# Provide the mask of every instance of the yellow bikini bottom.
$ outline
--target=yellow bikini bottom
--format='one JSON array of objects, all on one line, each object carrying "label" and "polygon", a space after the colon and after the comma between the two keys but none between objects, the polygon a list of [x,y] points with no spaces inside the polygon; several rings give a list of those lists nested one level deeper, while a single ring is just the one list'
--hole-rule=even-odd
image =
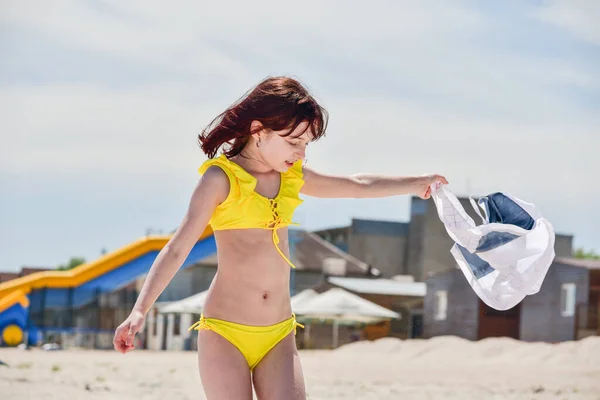
[{"label": "yellow bikini bottom", "polygon": [[249,366],[250,370],[253,370],[268,352],[292,331],[296,334],[296,327],[299,326],[303,328],[305,327],[297,322],[294,314],[289,318],[276,324],[267,326],[257,326],[245,325],[214,318],[205,318],[202,313],[200,320],[193,324],[188,330],[211,330],[222,336],[237,348],[245,357]]}]

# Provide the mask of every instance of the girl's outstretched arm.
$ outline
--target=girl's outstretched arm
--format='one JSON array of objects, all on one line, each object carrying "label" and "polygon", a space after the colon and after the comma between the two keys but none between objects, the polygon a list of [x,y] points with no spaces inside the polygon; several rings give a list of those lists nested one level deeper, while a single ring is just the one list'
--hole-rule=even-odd
[{"label": "girl's outstretched arm", "polygon": [[228,179],[224,172],[217,167],[210,167],[199,181],[191,197],[187,211],[181,223],[165,247],[161,250],[150,269],[135,305],[134,309],[140,311],[145,314],[151,307],[181,266],[205,229],[215,209],[226,197],[229,191],[229,184]]},{"label": "girl's outstretched arm", "polygon": [[338,176],[319,173],[307,167],[303,169],[305,184],[300,192],[309,196],[325,198],[375,198],[410,194],[426,199],[430,197],[430,185],[436,182],[449,183],[443,175],[434,174],[412,177],[396,176],[388,176],[369,174],[359,174],[348,176]]},{"label": "girl's outstretched arm", "polygon": [[186,214],[178,228],[169,241],[159,253],[150,269],[134,306],[128,318],[116,329],[113,341],[114,348],[123,353],[130,351],[134,348],[133,339],[143,324],[147,313],[181,266],[205,229],[215,209],[226,197],[229,191],[229,184],[228,179],[224,172],[217,167],[210,167],[202,177],[196,187],[191,197]]}]

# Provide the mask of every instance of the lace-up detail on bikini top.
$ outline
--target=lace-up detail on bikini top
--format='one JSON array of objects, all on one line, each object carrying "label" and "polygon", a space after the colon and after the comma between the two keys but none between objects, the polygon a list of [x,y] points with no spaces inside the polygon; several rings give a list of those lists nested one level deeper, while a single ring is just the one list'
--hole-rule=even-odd
[{"label": "lace-up detail on bikini top", "polygon": [[273,198],[264,197],[255,191],[256,183],[256,178],[250,174],[237,164],[222,155],[217,158],[207,160],[198,170],[202,174],[211,166],[218,166],[227,174],[230,184],[230,191],[226,200],[217,207],[209,222],[214,230],[257,228],[272,230],[272,239],[277,251],[290,266],[294,267],[293,263],[286,257],[279,247],[280,240],[277,231],[278,229],[292,225],[299,225],[291,220],[296,207],[304,201],[299,198],[300,190],[304,183],[302,169],[302,161],[300,160],[280,176],[280,188],[278,194]]}]

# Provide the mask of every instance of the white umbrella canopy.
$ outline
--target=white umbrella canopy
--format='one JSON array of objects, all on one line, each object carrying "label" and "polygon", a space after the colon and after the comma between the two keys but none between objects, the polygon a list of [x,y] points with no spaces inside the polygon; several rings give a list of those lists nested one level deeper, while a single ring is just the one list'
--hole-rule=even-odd
[{"label": "white umbrella canopy", "polygon": [[323,293],[313,297],[297,305],[294,312],[298,315],[313,318],[327,319],[332,318],[360,322],[385,319],[400,319],[402,315],[364,299],[341,288],[333,288]]},{"label": "white umbrella canopy", "polygon": [[168,313],[188,313],[201,314],[202,312],[204,303],[208,290],[207,290],[194,295],[178,301],[171,302],[160,307],[159,308],[159,313],[163,314]]},{"label": "white umbrella canopy", "polygon": [[305,289],[295,295],[291,298],[291,302],[292,310],[295,312],[294,310],[301,304],[306,302],[318,295],[318,293],[312,289]]},{"label": "white umbrella canopy", "polygon": [[[299,317],[298,319],[307,321],[311,319],[326,320],[333,320],[333,348],[337,347],[339,339],[339,327],[340,323],[373,323],[388,319],[401,319],[401,315],[395,312],[364,299],[341,288],[333,288],[323,293],[313,297],[299,304],[294,311]],[[305,330],[305,340],[308,341],[309,329]]]}]

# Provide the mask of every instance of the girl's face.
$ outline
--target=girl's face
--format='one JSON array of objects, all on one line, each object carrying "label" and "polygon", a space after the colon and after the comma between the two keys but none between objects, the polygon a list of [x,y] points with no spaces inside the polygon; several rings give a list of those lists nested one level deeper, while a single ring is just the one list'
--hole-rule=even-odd
[{"label": "girl's face", "polygon": [[287,134],[288,130],[282,131],[263,131],[257,135],[260,140],[257,150],[266,163],[272,168],[279,172],[284,172],[291,167],[295,162],[306,158],[306,148],[308,144],[314,137],[311,129],[307,129],[308,122],[304,121],[292,132],[286,136],[280,136]]}]

